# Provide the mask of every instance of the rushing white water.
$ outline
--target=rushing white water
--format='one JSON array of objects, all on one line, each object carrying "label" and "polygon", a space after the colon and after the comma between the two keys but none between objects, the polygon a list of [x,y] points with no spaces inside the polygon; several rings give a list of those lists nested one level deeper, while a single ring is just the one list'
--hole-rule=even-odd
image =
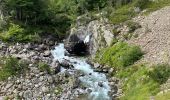
[{"label": "rushing white water", "polygon": [[[65,51],[66,51],[64,47],[64,44],[60,44],[54,48],[56,49],[52,51],[53,57],[54,55],[54,60],[58,60],[60,62],[65,59],[70,61],[73,64],[74,68],[75,69],[83,71],[85,75],[81,77],[79,77],[79,78],[83,84],[87,87],[92,90],[92,91],[87,98],[87,100],[89,99],[90,100],[110,100],[110,96],[109,98],[108,93],[110,91],[110,87],[109,87],[107,78],[106,78],[105,74],[96,72],[93,71],[92,66],[91,66],[87,63],[85,58],[78,58],[65,56]],[[103,86],[99,86],[99,83],[102,83]]]}]

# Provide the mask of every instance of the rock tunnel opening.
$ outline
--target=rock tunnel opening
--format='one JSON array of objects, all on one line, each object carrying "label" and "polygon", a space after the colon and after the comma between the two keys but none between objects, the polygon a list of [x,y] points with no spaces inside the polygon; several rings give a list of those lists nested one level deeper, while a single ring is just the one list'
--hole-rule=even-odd
[{"label": "rock tunnel opening", "polygon": [[88,44],[84,43],[84,41],[81,41],[81,40],[73,44],[69,47],[66,47],[66,49],[70,54],[74,54],[79,56],[83,56],[88,54]]},{"label": "rock tunnel opening", "polygon": [[89,54],[89,47],[90,39],[90,35],[88,35],[84,38],[81,38],[81,36],[79,36],[76,34],[72,34],[72,36],[71,34],[65,44],[65,48],[71,55],[84,56]]}]

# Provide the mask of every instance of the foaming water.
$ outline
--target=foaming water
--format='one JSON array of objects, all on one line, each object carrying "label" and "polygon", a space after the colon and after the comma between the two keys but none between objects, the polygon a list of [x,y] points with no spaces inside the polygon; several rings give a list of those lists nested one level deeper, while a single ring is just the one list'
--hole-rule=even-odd
[{"label": "foaming water", "polygon": [[[56,48],[52,51],[53,57],[54,55],[54,60],[59,60],[57,61],[61,62],[66,59],[67,60],[68,60],[73,64],[74,68],[74,69],[81,70],[85,75],[81,77],[79,77],[79,78],[83,84],[84,85],[89,89],[93,90],[92,91],[86,99],[89,100],[110,100],[110,96],[109,98],[108,93],[111,89],[109,85],[108,86],[108,81],[105,74],[101,73],[95,72],[94,71],[92,68],[92,66],[87,63],[85,58],[78,58],[65,56],[65,51],[66,51],[64,47],[64,43],[63,45],[62,43],[55,47]],[[99,86],[100,83],[103,86]]]},{"label": "foaming water", "polygon": [[84,43],[88,43],[90,40],[90,35],[87,35],[85,39],[84,38]]}]

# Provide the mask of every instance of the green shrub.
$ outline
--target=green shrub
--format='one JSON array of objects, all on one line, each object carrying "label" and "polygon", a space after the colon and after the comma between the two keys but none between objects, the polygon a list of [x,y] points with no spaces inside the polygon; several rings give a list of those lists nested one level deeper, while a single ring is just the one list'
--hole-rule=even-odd
[{"label": "green shrub", "polygon": [[[149,67],[145,65],[135,65],[127,67],[118,71],[117,70],[116,76],[122,80],[123,84],[122,87],[123,85],[124,96],[121,97],[120,100],[149,100],[150,96],[154,96],[159,92],[160,92],[160,85],[165,83],[170,76],[170,65],[166,64],[160,64],[152,67]],[[159,95],[161,96],[156,96],[156,98],[154,99],[158,100],[160,99],[155,99],[162,97],[166,100],[169,96],[165,95],[167,97],[163,97],[163,96],[164,95]]]},{"label": "green shrub", "polygon": [[129,28],[129,32],[131,33],[135,31],[137,29],[141,27],[139,24],[139,23],[131,21],[127,21],[126,24]]},{"label": "green shrub", "polygon": [[153,65],[153,69],[154,70],[150,71],[149,76],[155,81],[161,84],[165,83],[168,79],[169,77],[170,79],[170,65],[166,64],[162,64],[154,66]]},{"label": "green shrub", "polygon": [[50,66],[47,64],[43,62],[39,62],[38,65],[38,69],[39,67],[40,71],[43,71],[44,73],[44,71],[50,74],[51,72]]},{"label": "green shrub", "polygon": [[121,32],[116,29],[113,29],[112,32],[115,37],[117,37],[119,34]]},{"label": "green shrub", "polygon": [[96,60],[100,62],[102,64],[107,64],[111,66],[119,68],[124,67],[131,65],[142,57],[143,54],[141,50],[138,46],[131,46],[126,43],[120,42],[117,43],[111,47],[105,48],[107,49],[101,50],[101,51],[97,53]]},{"label": "green shrub", "polygon": [[17,35],[19,34],[23,34],[24,30],[23,28],[22,28],[18,25],[11,23],[10,24],[8,30],[9,31],[7,31],[2,34],[1,33],[1,38],[5,41],[11,41],[15,40]]},{"label": "green shrub", "polygon": [[128,40],[132,38],[133,37],[133,33],[125,33],[127,34],[123,34],[123,38],[126,40]]},{"label": "green shrub", "polygon": [[60,95],[58,94],[62,93],[63,89],[62,90],[61,86],[57,86],[54,91],[56,95]]},{"label": "green shrub", "polygon": [[117,38],[113,38],[111,43],[111,47],[112,46],[118,42],[119,40]]},{"label": "green shrub", "polygon": [[145,13],[149,13],[153,11],[157,10],[166,6],[170,6],[170,0],[156,0],[155,2],[151,2],[146,5],[145,7],[147,8],[147,12]]},{"label": "green shrub", "polygon": [[152,1],[148,0],[135,0],[134,5],[136,7],[138,7],[142,9],[146,8],[146,5],[150,3]]},{"label": "green shrub", "polygon": [[159,92],[160,90],[160,88],[159,83],[155,82],[149,75],[148,72],[149,74],[149,68],[144,65],[134,65],[123,69],[122,70],[117,72],[116,75],[117,77],[121,78],[123,82],[123,86],[124,96],[121,97],[120,100],[149,100],[150,96],[152,96]]},{"label": "green shrub", "polygon": [[5,20],[0,19],[0,32],[4,30],[7,26],[7,21]]},{"label": "green shrub", "polygon": [[10,24],[6,30],[6,31],[1,32],[0,37],[3,41],[8,42],[36,42],[40,41],[41,37],[40,39],[39,32],[40,34],[39,30],[38,30],[34,28],[22,27],[19,25],[12,23],[10,23]]},{"label": "green shrub", "polygon": [[130,6],[132,5],[126,5],[117,9],[112,13],[111,14],[109,18],[112,23],[115,24],[119,24],[128,20],[129,20],[136,15],[136,14],[133,9],[134,8]]},{"label": "green shrub", "polygon": [[25,62],[20,61],[16,58],[10,57],[6,57],[8,58],[2,58],[1,61],[0,76],[0,80],[4,80],[11,76],[19,75],[22,74],[27,70],[28,66]]},{"label": "green shrub", "polygon": [[127,0],[119,0],[115,2],[115,5],[113,5],[113,8],[115,8],[115,10],[109,13],[111,14],[107,16],[110,16],[108,17],[110,21],[114,24],[119,24],[126,21],[131,19],[137,15],[138,13],[139,12],[135,12],[134,8],[137,7],[138,7],[142,10],[146,9],[146,12],[144,13],[148,13],[170,5],[170,1],[168,0],[158,0],[154,1],[148,0],[129,0],[127,3]]}]

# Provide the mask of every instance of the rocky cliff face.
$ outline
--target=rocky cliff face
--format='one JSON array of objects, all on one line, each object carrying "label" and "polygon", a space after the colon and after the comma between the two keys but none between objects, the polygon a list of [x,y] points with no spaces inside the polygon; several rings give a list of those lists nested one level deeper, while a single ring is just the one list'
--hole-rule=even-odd
[{"label": "rocky cliff face", "polygon": [[84,41],[84,44],[83,44],[88,53],[93,54],[95,54],[97,50],[98,50],[105,47],[110,46],[114,37],[114,35],[112,33],[112,25],[108,24],[105,20],[96,20],[92,21],[88,22],[90,23],[83,24],[79,24],[82,22],[78,21],[77,23],[77,27],[72,28],[71,31],[70,35],[66,41],[65,43],[66,47],[67,50],[70,51],[74,51],[74,48],[76,48],[76,44],[79,43],[81,43],[81,41]]},{"label": "rocky cliff face", "polygon": [[91,54],[95,54],[97,50],[98,50],[105,47],[110,46],[114,37],[114,35],[112,33],[112,27],[111,25],[106,23],[103,21],[91,21],[93,22],[89,23],[89,31],[92,35],[90,45],[90,49],[89,49]]}]

